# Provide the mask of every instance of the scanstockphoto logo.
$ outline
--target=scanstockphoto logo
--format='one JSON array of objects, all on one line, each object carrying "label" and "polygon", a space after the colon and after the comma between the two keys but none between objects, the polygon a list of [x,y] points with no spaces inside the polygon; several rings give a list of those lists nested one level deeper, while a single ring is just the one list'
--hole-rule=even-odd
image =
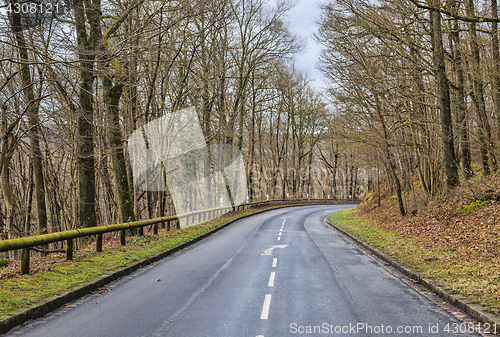
[{"label": "scanstockphoto logo", "polygon": [[[171,195],[177,214],[180,214],[223,206],[239,205],[245,202],[247,193],[245,168],[243,158],[238,148],[227,144],[211,143],[207,145],[198,117],[196,109],[192,107],[186,109],[170,113],[148,123],[133,132],[129,138],[128,143],[134,182],[138,188],[144,191],[168,191]],[[186,219],[182,219],[180,227],[186,227]]]},{"label": "scanstockphoto logo", "polygon": [[0,8],[0,16],[2,20],[1,26],[10,27],[20,30],[47,25],[56,20],[66,19],[73,6],[73,0],[2,0],[2,4]]}]

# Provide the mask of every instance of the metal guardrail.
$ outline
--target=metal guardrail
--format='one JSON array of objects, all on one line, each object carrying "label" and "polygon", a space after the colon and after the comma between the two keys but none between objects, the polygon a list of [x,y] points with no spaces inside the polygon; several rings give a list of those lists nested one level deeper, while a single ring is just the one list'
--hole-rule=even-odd
[{"label": "metal guardrail", "polygon": [[158,224],[165,223],[168,230],[170,229],[170,222],[176,221],[176,228],[180,230],[180,220],[185,218],[188,225],[191,217],[192,223],[198,215],[198,222],[202,222],[207,221],[207,214],[209,219],[215,218],[231,211],[236,211],[249,208],[268,203],[273,203],[277,202],[290,203],[307,201],[312,202],[325,201],[336,202],[339,200],[329,199],[313,199],[277,199],[247,203],[232,207],[224,207],[192,212],[179,215],[164,217],[119,224],[107,225],[77,229],[28,237],[24,237],[13,239],[9,239],[0,241],[0,252],[16,250],[21,249],[21,274],[29,274],[30,248],[56,242],[66,241],[66,260],[72,260],[73,256],[73,240],[80,237],[85,237],[97,235],[96,246],[96,252],[102,252],[102,234],[119,231],[121,245],[126,245],[126,230],[140,228],[146,226],[154,225],[154,234],[158,233]]}]

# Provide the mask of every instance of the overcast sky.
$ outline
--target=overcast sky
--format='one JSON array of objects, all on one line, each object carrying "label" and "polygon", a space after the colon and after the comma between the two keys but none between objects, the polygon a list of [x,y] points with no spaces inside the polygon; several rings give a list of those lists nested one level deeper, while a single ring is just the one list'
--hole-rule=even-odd
[{"label": "overcast sky", "polygon": [[305,46],[302,52],[295,58],[297,67],[308,74],[308,76],[315,86],[319,89],[324,86],[324,79],[318,69],[317,71],[317,65],[321,48],[313,39],[312,34],[316,32],[318,27],[316,23],[319,20],[321,11],[320,8],[320,3],[325,3],[327,0],[296,0],[297,3],[288,16],[290,28],[296,35],[305,40]]}]

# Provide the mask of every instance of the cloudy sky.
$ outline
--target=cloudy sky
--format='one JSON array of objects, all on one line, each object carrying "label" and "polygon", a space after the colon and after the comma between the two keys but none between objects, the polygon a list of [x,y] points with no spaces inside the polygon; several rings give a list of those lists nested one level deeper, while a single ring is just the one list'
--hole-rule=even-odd
[{"label": "cloudy sky", "polygon": [[316,32],[318,27],[316,23],[319,20],[321,11],[320,8],[320,3],[325,3],[327,0],[295,0],[297,3],[288,16],[290,28],[296,35],[305,40],[305,46],[302,52],[296,56],[296,66],[303,71],[307,73],[312,83],[319,89],[324,86],[324,79],[321,74],[321,72],[316,68],[321,48],[312,38],[312,34]]}]

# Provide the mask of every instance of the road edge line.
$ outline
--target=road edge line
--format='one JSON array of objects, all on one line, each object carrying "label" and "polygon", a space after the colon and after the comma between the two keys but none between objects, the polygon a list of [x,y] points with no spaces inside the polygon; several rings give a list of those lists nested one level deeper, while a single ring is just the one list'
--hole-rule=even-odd
[{"label": "road edge line", "polygon": [[500,329],[500,316],[494,314],[486,311],[481,305],[474,303],[466,297],[462,295],[451,294],[440,287],[434,284],[432,280],[421,276],[421,273],[412,270],[380,250],[365,243],[355,236],[329,221],[325,215],[324,222],[352,240],[378,257],[388,263],[394,268],[403,274],[427,288],[440,297],[451,304],[461,309],[482,323],[486,323],[496,327],[496,329]]}]

